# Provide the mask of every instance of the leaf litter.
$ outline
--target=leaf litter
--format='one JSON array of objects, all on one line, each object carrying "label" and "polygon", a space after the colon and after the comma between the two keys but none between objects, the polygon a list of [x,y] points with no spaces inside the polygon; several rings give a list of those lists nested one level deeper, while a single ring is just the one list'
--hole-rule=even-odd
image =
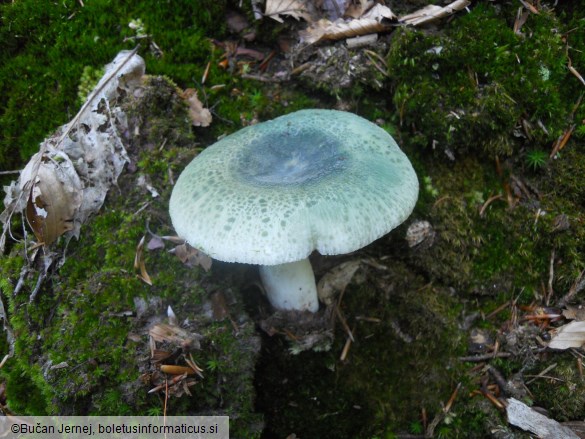
[{"label": "leaf litter", "polygon": [[153,370],[142,375],[142,381],[152,386],[148,393],[156,393],[164,390],[165,397],[173,396],[180,397],[185,394],[191,395],[190,388],[198,383],[193,375],[203,379],[203,369],[199,367],[193,358],[191,351],[200,349],[200,342],[203,337],[199,334],[190,332],[180,327],[177,323],[175,314],[169,306],[167,313],[169,318],[169,323],[158,323],[149,328],[150,361]]},{"label": "leaf litter", "polygon": [[446,17],[464,9],[472,2],[468,0],[456,0],[444,7],[429,5],[409,14],[401,16],[396,16],[389,7],[371,0],[359,0],[354,2],[343,0],[323,0],[314,2],[310,0],[266,0],[264,16],[269,17],[283,24],[283,15],[306,21],[309,25],[305,30],[299,32],[300,42],[309,45],[325,40],[336,40],[387,31],[397,25],[421,26]]},{"label": "leaf litter", "polygon": [[59,128],[56,132],[41,143],[39,152],[32,157],[21,173],[19,179],[6,188],[5,209],[0,216],[0,220],[3,224],[2,242],[4,246],[6,235],[10,235],[10,219],[16,213],[24,213],[39,243],[46,248],[52,244],[61,236],[79,238],[81,226],[100,209],[110,188],[115,184],[125,165],[129,160],[120,136],[127,127],[126,115],[116,104],[122,93],[131,93],[140,83],[145,71],[144,61],[135,51],[121,51],[106,68],[106,72],[79,112],[71,122]]}]

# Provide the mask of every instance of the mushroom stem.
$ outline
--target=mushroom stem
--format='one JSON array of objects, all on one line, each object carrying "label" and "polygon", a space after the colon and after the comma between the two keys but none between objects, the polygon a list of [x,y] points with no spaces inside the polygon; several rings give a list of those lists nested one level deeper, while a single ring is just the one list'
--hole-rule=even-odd
[{"label": "mushroom stem", "polygon": [[308,258],[294,262],[268,266],[264,265],[260,266],[260,274],[268,299],[274,308],[281,310],[292,310],[316,312],[319,307],[317,292],[314,274]]}]

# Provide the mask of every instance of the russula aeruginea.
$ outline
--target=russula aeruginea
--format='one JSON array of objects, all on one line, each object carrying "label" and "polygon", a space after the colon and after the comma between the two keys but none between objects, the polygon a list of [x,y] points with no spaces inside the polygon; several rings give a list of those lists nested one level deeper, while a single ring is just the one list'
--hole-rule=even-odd
[{"label": "russula aeruginea", "polygon": [[418,196],[418,180],[410,162],[389,134],[374,124],[354,114],[331,110],[302,110],[262,123],[244,128],[206,148],[182,172],[173,190],[170,201],[170,214],[175,231],[192,246],[221,261],[260,265],[260,274],[270,302],[276,309],[317,311],[319,306],[314,275],[308,257],[315,250],[324,255],[344,254],[360,249],[400,225],[412,212]]}]

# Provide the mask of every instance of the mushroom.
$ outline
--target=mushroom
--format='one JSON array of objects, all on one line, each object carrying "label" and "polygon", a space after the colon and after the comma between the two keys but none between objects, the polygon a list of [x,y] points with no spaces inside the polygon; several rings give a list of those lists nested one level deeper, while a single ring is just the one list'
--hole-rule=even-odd
[{"label": "mushroom", "polygon": [[418,196],[418,180],[409,160],[389,134],[378,126],[356,115],[343,111],[313,109],[298,111],[269,121],[244,128],[206,148],[182,172],[173,190],[170,201],[170,216],[176,232],[192,246],[219,260],[260,265],[260,275],[272,307],[281,310],[317,311],[319,306],[314,274],[308,257],[315,250],[325,255],[345,254],[360,249],[400,225],[412,212]]}]

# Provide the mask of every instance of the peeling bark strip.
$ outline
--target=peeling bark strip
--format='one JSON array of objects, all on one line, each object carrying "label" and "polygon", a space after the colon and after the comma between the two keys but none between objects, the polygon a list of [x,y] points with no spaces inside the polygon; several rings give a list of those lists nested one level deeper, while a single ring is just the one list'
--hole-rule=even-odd
[{"label": "peeling bark strip", "polygon": [[0,237],[0,252],[3,252],[6,236],[10,234],[10,219],[14,213],[25,213],[27,220],[39,243],[46,247],[63,235],[69,240],[72,236],[79,237],[81,225],[100,209],[111,186],[115,184],[129,158],[119,135],[127,129],[126,115],[121,111],[117,101],[133,91],[140,83],[145,71],[144,61],[135,51],[121,51],[106,68],[106,72],[79,112],[70,123],[59,128],[56,132],[41,143],[39,152],[34,155],[22,171],[18,180],[5,187],[6,195],[4,202],[6,209],[0,215],[0,220],[3,224],[3,231]]},{"label": "peeling bark strip", "polygon": [[579,437],[569,428],[562,425],[556,421],[549,418],[539,413],[518,400],[510,397],[506,410],[509,423],[522,429],[531,432],[544,439],[556,439],[560,438],[569,439],[579,439]]}]

